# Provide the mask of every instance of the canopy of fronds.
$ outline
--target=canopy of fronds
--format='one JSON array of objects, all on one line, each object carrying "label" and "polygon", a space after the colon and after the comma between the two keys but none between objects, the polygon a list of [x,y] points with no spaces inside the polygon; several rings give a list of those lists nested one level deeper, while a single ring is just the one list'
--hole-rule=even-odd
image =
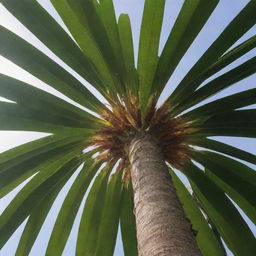
[{"label": "canopy of fronds", "polygon": [[[236,256],[256,256],[256,240],[250,228],[235,206],[234,202],[252,222],[256,225],[256,173],[247,163],[256,165],[256,155],[216,140],[211,136],[226,136],[256,138],[256,109],[248,107],[256,103],[256,88],[248,89],[204,104],[204,100],[239,82],[246,84],[246,78],[256,73],[256,59],[255,54],[256,36],[240,40],[256,23],[256,0],[250,0],[226,27],[193,66],[163,103],[159,105],[158,100],[171,76],[187,51],[220,3],[216,0],[185,0],[162,50],[159,54],[159,45],[165,5],[174,2],[161,0],[145,0],[139,40],[138,54],[135,58],[130,20],[128,14],[121,14],[117,19],[112,0],[50,0],[71,34],[72,39],[66,32],[35,0],[1,0],[2,4],[43,43],[57,56],[102,94],[102,98],[96,97],[84,84],[46,55],[32,45],[4,27],[0,27],[0,54],[88,110],[81,109],[62,99],[30,85],[5,75],[0,75],[0,95],[14,103],[0,102],[0,130],[33,131],[51,133],[47,137],[27,143],[0,154],[0,194],[2,198],[16,188],[20,190],[2,214],[0,221],[0,242],[1,248],[26,219],[26,224],[18,245],[16,255],[28,255],[58,194],[71,177],[74,181],[66,191],[65,198],[57,217],[53,230],[49,230],[49,241],[45,255],[62,255],[78,212],[82,213],[76,243],[76,256],[113,255],[119,223],[125,256],[137,256],[135,227],[127,147],[136,132],[143,131],[153,135],[161,147],[179,197],[196,233],[197,242],[203,256],[226,256],[222,240]],[[177,169],[186,176],[191,187],[190,192],[175,174]],[[246,54],[250,57],[246,61],[234,62]],[[103,96],[109,104],[103,104]]]}]

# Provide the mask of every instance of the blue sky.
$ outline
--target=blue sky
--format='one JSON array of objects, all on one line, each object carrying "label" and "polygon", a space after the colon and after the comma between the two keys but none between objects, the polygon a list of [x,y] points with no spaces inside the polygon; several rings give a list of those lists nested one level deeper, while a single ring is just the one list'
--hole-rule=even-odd
[{"label": "blue sky", "polygon": [[[174,73],[170,79],[161,97],[161,101],[166,98],[195,62],[217,37],[224,28],[232,19],[249,1],[247,0],[233,0],[231,5],[231,0],[221,0],[219,4],[197,39],[192,45]],[[88,87],[91,88],[89,84],[76,74],[60,60],[3,8],[0,3],[0,24],[15,32],[34,45],[61,65],[63,65]],[[130,15],[134,37],[135,52],[138,48],[139,33],[144,0],[114,0],[117,15],[123,12]],[[45,84],[0,56],[0,73],[8,74],[28,83],[46,90],[62,98],[67,99],[66,97]],[[72,183],[72,179],[62,191],[55,204],[55,208],[51,211],[47,219],[46,224],[40,233],[37,244],[32,248],[31,256],[43,256],[46,248],[47,240],[47,231],[51,229],[54,219],[54,215],[57,213],[68,187]],[[32,132],[10,132],[0,131],[0,152],[46,135]],[[166,10],[164,20],[160,48],[160,52],[180,9],[184,1],[182,0],[166,0]],[[223,91],[220,95],[217,95],[213,98],[222,97],[228,94],[255,87],[256,74],[238,83]],[[222,138],[225,142],[256,154],[256,139],[246,139]],[[13,256],[15,251],[15,247],[22,230],[21,226],[18,231],[14,234],[6,246],[0,251],[0,256]],[[74,255],[75,248],[73,243],[75,239],[75,232],[78,226],[78,216],[68,243],[63,256],[67,256]],[[254,49],[244,56],[220,72],[221,73],[228,70],[251,57],[256,55],[256,50]],[[38,0],[58,21],[62,24],[58,16],[52,7],[49,0]],[[0,209],[0,213],[15,195],[15,191],[1,200]],[[119,235],[115,256],[122,256],[122,246]],[[256,34],[256,25],[240,40],[243,41],[251,36]],[[256,234],[256,228],[250,222],[250,225]],[[75,178],[76,173],[72,178]]]}]

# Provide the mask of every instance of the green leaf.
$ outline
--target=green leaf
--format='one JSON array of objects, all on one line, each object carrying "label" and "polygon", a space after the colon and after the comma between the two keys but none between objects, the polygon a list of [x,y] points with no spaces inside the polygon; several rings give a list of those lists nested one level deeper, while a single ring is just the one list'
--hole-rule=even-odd
[{"label": "green leaf", "polygon": [[21,67],[33,75],[52,87],[65,95],[71,99],[88,108],[96,112],[102,105],[98,99],[82,84],[60,66],[52,60],[47,56],[18,36],[1,26],[0,27],[0,54],[4,57],[8,59]]},{"label": "green leaf", "polygon": [[116,58],[120,58],[121,59],[117,59],[118,63],[122,66],[122,59],[120,53],[121,48],[120,47],[120,41],[117,24],[113,0],[101,0],[99,1],[98,14],[99,14],[106,33],[108,39],[114,54]]},{"label": "green leaf", "polygon": [[183,163],[182,169],[184,173],[188,176],[191,181],[192,188],[198,198],[202,204],[207,214],[215,226],[222,237],[224,241],[231,251],[237,256],[251,256],[255,255],[256,251],[256,240],[254,236],[244,220],[238,211],[225,194],[222,190],[205,175],[203,171],[202,171],[191,162],[187,161],[186,163]]},{"label": "green leaf", "polygon": [[57,133],[66,134],[64,133],[79,135],[77,134],[81,133],[85,135],[91,133],[90,130],[92,131],[94,124],[89,122],[85,125],[84,123],[80,123],[79,121],[75,121],[67,117],[57,115],[53,113],[45,112],[17,104],[2,102],[0,102],[0,130],[8,130],[31,131],[35,131],[53,133]]},{"label": "green leaf", "polygon": [[77,136],[71,136],[67,137],[58,135],[51,135],[37,140],[26,143],[6,151],[0,154],[0,164],[1,168],[0,170],[1,172],[6,170],[11,167],[12,167],[21,162],[29,159],[37,155],[48,151],[57,147],[65,145],[70,143],[79,141],[80,140],[84,140],[85,138]]},{"label": "green leaf", "polygon": [[31,212],[27,223],[21,237],[16,251],[16,255],[25,256],[29,255],[31,249],[38,235],[53,204],[56,198],[60,191],[74,172],[77,168],[81,161],[82,160],[70,162],[70,164],[66,169],[66,174],[55,182],[43,195],[40,195],[40,200],[37,207],[33,208]]},{"label": "green leaf", "polygon": [[229,158],[225,156],[212,152],[204,151],[200,151],[192,155],[193,158],[207,168],[207,175],[215,181],[217,181],[217,184],[235,201],[254,223],[256,224],[256,217],[255,213],[256,203],[255,197],[256,191],[256,172],[252,169],[245,165],[235,160]]},{"label": "green leaf", "polygon": [[[55,189],[57,190],[52,191],[46,195],[31,212],[22,234],[21,238],[20,238],[16,252],[16,255],[23,256],[28,256],[42,227],[47,216],[51,208],[53,203],[56,198],[59,191],[59,190]],[[62,188],[61,186],[60,189]]]},{"label": "green leaf", "polygon": [[89,256],[93,255],[96,251],[99,237],[99,231],[101,223],[103,216],[103,212],[104,204],[106,197],[105,195],[107,187],[108,179],[113,166],[109,165],[102,169],[99,174],[96,178],[91,188],[84,207],[82,216],[79,228],[76,249],[76,256]]},{"label": "green leaf", "polygon": [[193,230],[197,231],[196,240],[198,245],[201,252],[203,256],[225,256],[223,249],[209,225],[208,224],[205,218],[198,207],[198,205],[186,188],[175,173],[171,170],[169,170],[172,177],[172,180],[175,186],[177,194],[181,202],[186,215],[191,222]]},{"label": "green leaf", "polygon": [[193,84],[198,85],[199,85],[208,78],[216,73],[220,70],[225,67],[251,50],[256,47],[256,36],[252,36],[252,37],[248,39],[229,51],[224,55],[219,58],[218,59],[218,60],[204,70],[193,82]]},{"label": "green leaf", "polygon": [[189,144],[190,144],[206,148],[223,153],[234,157],[251,163],[256,165],[256,155],[252,154],[248,152],[232,146],[226,144],[221,142],[205,138],[198,137],[200,138],[189,138]]},{"label": "green leaf", "polygon": [[81,138],[73,137],[61,139],[53,136],[49,136],[49,137],[33,142],[28,143],[19,147],[15,148],[1,154],[1,161],[0,166],[1,170],[0,177],[1,177],[0,182],[1,189],[0,190],[0,198],[8,193],[28,178],[38,172],[42,168],[50,162],[68,152],[70,152],[84,144],[84,140]]},{"label": "green leaf", "polygon": [[123,189],[123,193],[121,209],[121,216],[120,221],[121,229],[121,233],[123,245],[124,253],[125,256],[136,256],[138,255],[137,248],[136,227],[135,217],[133,213],[133,194],[132,185],[130,181],[129,185],[124,187]]},{"label": "green leaf", "polygon": [[212,65],[239,39],[252,27],[255,25],[256,19],[255,13],[256,11],[256,0],[251,0],[241,11],[230,23],[223,31],[220,35],[190,70],[172,94],[169,99],[172,105],[175,105],[181,101],[185,97],[196,89],[200,84],[194,82],[200,74],[204,72],[210,65]]},{"label": "green leaf", "polygon": [[143,16],[140,33],[139,49],[138,58],[138,69],[139,81],[140,85],[139,92],[140,102],[142,110],[146,110],[145,109],[149,101],[151,89],[153,84],[155,74],[159,58],[158,55],[160,36],[162,26],[165,3],[165,0],[145,0]]},{"label": "green leaf", "polygon": [[158,95],[159,95],[175,69],[178,64],[206,22],[217,5],[219,0],[208,1],[206,0],[194,0],[192,1],[185,1],[172,29],[170,33],[161,55],[159,61],[155,77],[154,86],[154,91],[157,91]]},{"label": "green leaf", "polygon": [[197,135],[212,136],[232,136],[249,137],[256,138],[256,109],[251,109],[249,110],[238,110],[222,114],[216,115],[211,117],[205,121],[204,120],[200,121],[198,125],[193,125],[193,128],[198,129]]},{"label": "green leaf", "polygon": [[121,48],[124,60],[124,64],[125,72],[124,76],[126,83],[126,88],[127,92],[132,92],[132,94],[137,96],[138,92],[138,76],[137,71],[135,67],[134,54],[133,42],[131,26],[129,16],[122,13],[119,17],[118,24],[119,34],[120,38]]},{"label": "green leaf", "polygon": [[50,113],[54,110],[55,114],[67,117],[71,119],[74,119],[74,123],[84,123],[84,125],[89,122],[101,122],[100,119],[96,118],[90,114],[71,104],[53,95],[42,90],[20,81],[5,75],[0,74],[0,95],[10,100],[17,102],[18,104],[49,113]]},{"label": "green leaf", "polygon": [[251,207],[253,206],[246,200],[245,200],[243,196],[242,196],[234,189],[226,183],[213,173],[207,170],[206,171],[206,175],[215,183],[224,190],[227,194],[243,211],[250,219],[255,224],[256,224],[255,219],[255,207]]},{"label": "green leaf", "polygon": [[97,162],[93,163],[90,161],[86,162],[83,168],[78,175],[67,194],[59,213],[48,244],[46,255],[52,255],[61,256],[66,244],[67,240],[69,236],[76,216],[83,198],[92,180],[102,163],[103,162]]},{"label": "green leaf", "polygon": [[[57,0],[51,0],[51,2],[67,27],[85,55],[87,57],[90,59],[96,68],[100,78],[103,86],[100,91],[106,96],[106,89],[116,92],[115,84],[117,84],[114,75],[105,59],[101,49],[99,47],[90,28],[90,25],[86,16],[89,10],[86,10],[83,5],[86,4],[90,4],[91,9],[95,15],[94,5],[91,0],[81,3],[81,1]],[[99,29],[98,24],[95,24],[95,30]],[[106,51],[105,54],[109,54]]]},{"label": "green leaf", "polygon": [[205,116],[210,115],[208,116],[215,115],[221,113],[230,112],[230,110],[233,110],[244,107],[254,104],[256,104],[256,89],[252,89],[234,94],[214,101],[197,108],[190,111],[182,115],[183,118],[192,120],[197,118],[198,117]]},{"label": "green leaf", "polygon": [[20,0],[2,0],[1,3],[24,25],[40,40],[53,52],[59,57],[67,64],[78,73],[97,88],[99,87],[98,84],[100,83],[98,75],[94,67],[89,59],[84,56],[79,48],[75,43],[65,31],[48,13],[37,1],[25,0],[21,2]]},{"label": "green leaf", "polygon": [[[107,66],[116,84],[112,84],[117,91],[118,92],[123,92],[124,87],[122,79],[122,71],[123,63],[122,58],[120,59],[120,43],[117,33],[114,39],[109,37],[113,35],[114,30],[106,24],[110,22],[116,26],[115,15],[113,18],[113,11],[108,0],[108,3],[102,1],[99,5],[97,0],[91,0],[87,1],[79,0],[74,4],[74,1],[68,0],[71,6],[82,24],[86,24],[88,30],[95,42],[102,55]],[[119,49],[113,48],[118,45]],[[121,63],[117,62],[121,60]]]},{"label": "green leaf", "polygon": [[[119,33],[118,26],[116,19],[115,11],[114,7],[113,0],[100,0],[97,14],[98,13],[101,19],[102,23],[104,27],[110,44],[110,48],[112,49],[114,57],[116,68],[118,72],[119,79],[123,87],[124,80],[125,68],[124,57],[122,53],[121,44]],[[122,91],[125,93],[125,90]],[[126,33],[125,30],[124,33]],[[104,44],[105,46],[105,41]]]},{"label": "green leaf", "polygon": [[[66,172],[66,168],[70,169],[69,166],[73,161],[77,161],[76,155],[78,152],[78,150],[72,150],[72,152],[65,153],[60,157],[54,159],[41,166],[40,172],[31,179],[20,191],[4,211],[0,218],[0,246],[1,248],[4,244],[12,234],[25,219],[30,213],[33,208],[37,206],[40,201],[40,196],[44,195]],[[79,152],[81,149],[79,147]]]},{"label": "green leaf", "polygon": [[256,57],[254,57],[243,63],[237,67],[233,69],[214,79],[205,85],[194,92],[186,96],[184,100],[178,104],[178,112],[174,112],[177,114],[183,110],[195,105],[196,104],[221,91],[238,82],[247,77],[248,77],[256,72]]},{"label": "green leaf", "polygon": [[100,223],[100,228],[98,241],[97,248],[95,255],[102,256],[100,255],[108,256],[112,256],[114,253],[119,222],[120,212],[120,207],[122,191],[122,175],[123,173],[120,169],[117,173],[113,174],[110,178],[105,197],[106,197],[104,205],[103,217]]}]

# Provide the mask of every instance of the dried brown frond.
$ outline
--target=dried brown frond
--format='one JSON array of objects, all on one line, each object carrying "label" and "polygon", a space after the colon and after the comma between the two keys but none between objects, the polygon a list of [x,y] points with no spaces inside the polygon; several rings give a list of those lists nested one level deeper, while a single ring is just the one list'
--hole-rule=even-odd
[{"label": "dried brown frond", "polygon": [[174,166],[181,161],[186,154],[188,149],[188,146],[186,142],[187,133],[186,128],[186,122],[182,118],[178,117],[174,118],[170,116],[169,112],[170,106],[167,102],[155,111],[151,121],[149,129],[149,133],[155,137],[159,143],[162,149],[162,151],[167,162]]},{"label": "dried brown frond", "polygon": [[131,171],[129,166],[128,166],[124,169],[124,173],[122,181],[126,186],[129,182],[131,177]]},{"label": "dried brown frond", "polygon": [[123,170],[127,164],[126,161],[126,159],[121,159],[119,163],[118,164],[116,171],[117,172],[119,172]]},{"label": "dried brown frond", "polygon": [[106,126],[97,132],[91,144],[98,147],[104,152],[99,157],[104,160],[113,159],[122,159],[118,167],[124,169],[124,181],[129,180],[129,162],[127,159],[126,147],[138,132],[143,130],[155,137],[162,149],[166,161],[175,167],[183,159],[186,157],[189,147],[186,141],[188,133],[194,131],[186,121],[179,117],[172,117],[170,114],[170,105],[167,103],[163,104],[160,108],[156,108],[157,97],[152,97],[147,109],[142,119],[141,111],[138,99],[134,96],[130,95],[129,97],[115,99],[115,103],[112,107],[112,109],[104,109],[101,114],[101,116],[106,122]]},{"label": "dried brown frond", "polygon": [[170,119],[169,116],[168,112],[170,108],[170,104],[167,102],[165,103],[161,106],[161,107],[156,110],[151,120],[150,126],[153,126],[159,123],[160,121],[163,122],[169,119]]},{"label": "dried brown frond", "polygon": [[126,97],[124,100],[126,112],[127,114],[127,118],[129,119],[130,123],[132,123],[135,125],[132,127],[141,127],[141,111],[139,105],[138,99],[135,96],[131,95],[130,95],[128,99]]},{"label": "dried brown frond", "polygon": [[97,160],[101,160],[105,161],[109,159],[109,152],[104,152],[100,154],[96,157]]},{"label": "dried brown frond", "polygon": [[156,107],[157,99],[155,96],[151,98],[150,103],[148,106],[147,111],[146,109],[145,117],[143,121],[143,128],[146,130],[149,126],[151,122],[152,118],[154,115],[156,111]]}]

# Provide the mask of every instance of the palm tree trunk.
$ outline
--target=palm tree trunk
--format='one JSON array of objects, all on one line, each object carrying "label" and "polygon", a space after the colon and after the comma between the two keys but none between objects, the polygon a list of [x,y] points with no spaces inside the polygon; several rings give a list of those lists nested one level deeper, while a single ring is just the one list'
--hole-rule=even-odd
[{"label": "palm tree trunk", "polygon": [[144,133],[137,136],[131,142],[129,149],[129,158],[131,165],[131,176],[134,193],[134,212],[136,220],[136,224],[138,245],[139,256],[200,256],[201,254],[196,244],[195,237],[192,231],[190,223],[184,214],[181,204],[178,199],[164,160],[162,156],[161,150],[152,136]]}]

